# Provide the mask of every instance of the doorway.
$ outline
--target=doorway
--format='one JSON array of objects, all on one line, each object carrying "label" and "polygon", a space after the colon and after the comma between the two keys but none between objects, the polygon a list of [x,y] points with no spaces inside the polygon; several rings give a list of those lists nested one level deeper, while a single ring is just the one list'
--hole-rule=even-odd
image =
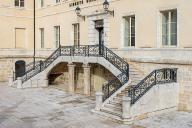
[{"label": "doorway", "polygon": [[17,61],[15,63],[15,76],[16,78],[21,77],[24,75],[25,75],[25,61],[21,60]]},{"label": "doorway", "polygon": [[102,52],[102,47],[104,44],[104,33],[103,20],[96,20],[95,23],[95,28],[98,32],[99,42],[99,53],[101,56]]}]

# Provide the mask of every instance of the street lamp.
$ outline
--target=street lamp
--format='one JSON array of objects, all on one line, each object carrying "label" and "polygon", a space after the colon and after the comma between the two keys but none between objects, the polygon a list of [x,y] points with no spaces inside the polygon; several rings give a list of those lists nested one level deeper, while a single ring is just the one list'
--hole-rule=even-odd
[{"label": "street lamp", "polygon": [[112,15],[114,18],[114,10],[110,11],[109,8],[109,2],[106,0],[105,0],[103,4],[104,11],[108,14]]},{"label": "street lamp", "polygon": [[81,13],[81,9],[78,5],[75,10],[77,16],[81,18],[85,21],[85,16],[82,16]]}]

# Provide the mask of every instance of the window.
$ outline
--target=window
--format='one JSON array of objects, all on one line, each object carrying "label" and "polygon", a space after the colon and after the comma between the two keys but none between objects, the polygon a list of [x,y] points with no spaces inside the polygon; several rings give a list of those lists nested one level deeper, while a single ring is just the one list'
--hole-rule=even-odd
[{"label": "window", "polygon": [[15,48],[22,49],[24,49],[26,44],[26,37],[25,30],[26,32],[25,28],[15,28]]},{"label": "window", "polygon": [[40,40],[41,48],[44,48],[44,28],[40,28]]},{"label": "window", "polygon": [[60,43],[60,26],[56,26],[54,27],[55,37],[55,46],[56,48],[59,47]]},{"label": "window", "polygon": [[61,0],[56,0],[56,3],[59,3],[60,1]]},{"label": "window", "polygon": [[40,7],[44,7],[44,0],[40,0]]},{"label": "window", "polygon": [[18,7],[24,7],[24,0],[15,0],[15,6]]},{"label": "window", "polygon": [[163,46],[176,46],[177,44],[177,10],[172,10],[168,11],[163,11],[162,14],[162,42]]},{"label": "window", "polygon": [[74,45],[80,45],[80,30],[79,32],[80,26],[79,28],[79,23],[75,24],[73,24],[74,32]]},{"label": "window", "polygon": [[135,46],[135,16],[128,16],[124,17],[124,46],[127,47]]}]

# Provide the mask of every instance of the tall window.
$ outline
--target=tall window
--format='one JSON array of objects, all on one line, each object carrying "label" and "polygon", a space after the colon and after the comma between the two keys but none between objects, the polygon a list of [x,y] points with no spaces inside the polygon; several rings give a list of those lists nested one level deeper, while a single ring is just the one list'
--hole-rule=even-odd
[{"label": "tall window", "polygon": [[73,24],[74,32],[74,45],[80,45],[80,27],[78,22],[77,24]]},{"label": "tall window", "polygon": [[44,0],[40,0],[40,7],[44,7]]},{"label": "tall window", "polygon": [[55,46],[56,48],[59,47],[60,43],[60,26],[54,26],[55,38]]},{"label": "tall window", "polygon": [[40,41],[41,47],[42,48],[44,48],[44,28],[40,28],[40,39],[41,43]]},{"label": "tall window", "polygon": [[15,6],[18,7],[24,7],[24,0],[15,0]]},{"label": "tall window", "polygon": [[59,3],[60,1],[61,0],[56,0],[56,3]]},{"label": "tall window", "polygon": [[127,47],[135,46],[135,16],[127,16],[125,17],[124,18],[124,27],[125,25],[124,30],[124,46]]},{"label": "tall window", "polygon": [[170,11],[165,11],[161,12],[162,14],[162,42],[163,46],[176,46],[177,44],[177,10],[168,10]]}]

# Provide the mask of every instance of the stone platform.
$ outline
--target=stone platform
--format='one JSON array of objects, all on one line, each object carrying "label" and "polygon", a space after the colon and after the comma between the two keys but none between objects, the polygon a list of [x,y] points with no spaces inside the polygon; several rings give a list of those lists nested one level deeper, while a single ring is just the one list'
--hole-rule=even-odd
[{"label": "stone platform", "polygon": [[133,125],[124,125],[113,122],[106,118],[102,118],[99,116],[92,113],[91,111],[95,106],[95,102],[93,98],[77,94],[72,94],[53,88],[44,88],[22,89],[23,90],[7,87],[7,83],[0,83],[0,128],[158,128],[192,128],[192,113],[182,112],[174,112],[150,118],[135,122]]}]

